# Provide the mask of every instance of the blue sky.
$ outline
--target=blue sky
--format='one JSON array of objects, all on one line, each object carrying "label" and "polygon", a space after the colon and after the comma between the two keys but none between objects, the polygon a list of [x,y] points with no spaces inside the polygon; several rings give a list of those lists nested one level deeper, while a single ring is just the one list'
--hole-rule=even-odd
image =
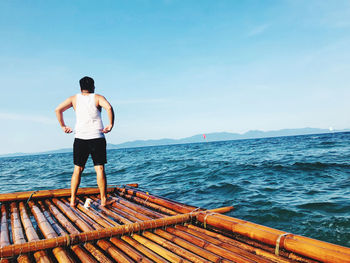
[{"label": "blue sky", "polygon": [[[72,147],[73,136],[62,133],[54,114],[55,107],[67,97],[79,92],[79,79],[86,75],[93,77],[96,83],[96,92],[105,96],[112,104],[116,113],[116,124],[114,130],[106,138],[111,144],[140,139],[179,138],[201,133],[220,132],[245,132],[252,129],[267,130],[308,127],[344,129],[350,127],[349,103],[350,93],[350,1],[317,1],[279,0],[273,1],[191,0],[79,1],[19,1],[5,0],[0,2],[0,66],[1,92],[0,117],[0,154],[15,152],[33,152]],[[64,115],[68,124],[74,127],[74,113],[72,109]]]}]

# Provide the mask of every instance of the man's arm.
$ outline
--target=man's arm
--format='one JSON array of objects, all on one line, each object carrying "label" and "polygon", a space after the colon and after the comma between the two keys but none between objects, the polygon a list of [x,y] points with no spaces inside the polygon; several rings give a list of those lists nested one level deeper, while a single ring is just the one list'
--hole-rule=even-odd
[{"label": "man's arm", "polygon": [[72,102],[72,98],[74,97],[70,97],[68,98],[60,104],[59,104],[55,110],[56,116],[60,125],[62,129],[65,133],[72,133],[72,129],[70,127],[66,126],[64,120],[63,116],[63,112],[73,106]]},{"label": "man's arm", "polygon": [[98,105],[102,107],[102,108],[106,110],[109,121],[109,125],[105,126],[105,127],[102,131],[103,133],[107,133],[111,131],[114,125],[114,112],[113,108],[107,100],[103,96],[99,96],[98,99]]}]

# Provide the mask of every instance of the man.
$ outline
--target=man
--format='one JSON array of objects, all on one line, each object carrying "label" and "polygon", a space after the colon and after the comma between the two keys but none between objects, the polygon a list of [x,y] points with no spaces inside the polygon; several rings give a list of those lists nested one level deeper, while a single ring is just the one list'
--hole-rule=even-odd
[{"label": "man", "polygon": [[[57,107],[55,111],[57,118],[62,129],[66,133],[71,133],[74,131],[64,123],[63,112],[72,107],[75,111],[76,115],[75,136],[73,147],[74,169],[71,181],[71,198],[70,205],[75,208],[76,204],[76,195],[80,182],[82,173],[89,155],[91,154],[97,177],[97,183],[99,188],[101,199],[101,205],[105,207],[107,199],[106,190],[106,185],[107,185],[104,165],[107,161],[106,156],[106,142],[104,134],[109,132],[112,130],[114,123],[114,112],[112,107],[108,101],[102,96],[94,93],[95,88],[93,79],[89,77],[83,77],[80,81],[81,93],[75,95],[68,98]],[[106,110],[110,124],[103,128],[101,113],[102,108]]]}]

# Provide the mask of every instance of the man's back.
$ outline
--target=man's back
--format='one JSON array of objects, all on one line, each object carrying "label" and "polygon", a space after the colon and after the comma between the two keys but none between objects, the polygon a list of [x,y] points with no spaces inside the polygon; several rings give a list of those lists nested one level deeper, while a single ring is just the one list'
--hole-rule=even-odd
[{"label": "man's back", "polygon": [[102,134],[103,126],[101,115],[101,109],[96,106],[96,101],[95,97],[96,97],[94,93],[89,93],[87,94],[77,94],[75,97],[75,109],[76,117],[75,134],[75,138],[86,139],[92,139],[105,137],[103,133]]}]

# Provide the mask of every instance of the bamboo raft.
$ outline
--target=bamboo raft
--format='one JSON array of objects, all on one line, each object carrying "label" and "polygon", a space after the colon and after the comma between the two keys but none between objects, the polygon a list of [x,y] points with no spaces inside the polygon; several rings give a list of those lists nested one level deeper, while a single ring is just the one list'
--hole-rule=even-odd
[{"label": "bamboo raft", "polygon": [[[304,262],[308,263],[321,262],[350,262],[350,248],[340,246],[285,232],[221,214],[233,209],[233,206],[209,210],[191,206],[153,195],[138,189],[136,184],[120,187],[108,187],[109,198],[113,201],[108,207],[102,207],[99,202],[97,188],[79,188],[78,193],[78,203],[75,209],[69,206],[70,189],[46,190],[34,192],[23,192],[0,194],[1,210],[0,262],[168,262],[263,262]],[[92,200],[91,206],[87,208],[84,204],[88,198]]]}]

